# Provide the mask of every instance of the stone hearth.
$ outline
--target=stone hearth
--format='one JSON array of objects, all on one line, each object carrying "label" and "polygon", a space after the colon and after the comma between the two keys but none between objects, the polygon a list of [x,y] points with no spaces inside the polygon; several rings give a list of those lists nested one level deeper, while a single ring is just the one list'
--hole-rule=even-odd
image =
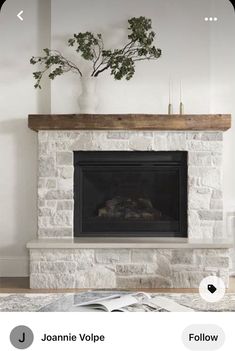
[{"label": "stone hearth", "polygon": [[32,288],[102,288],[130,289],[135,288],[197,288],[200,282],[204,277],[215,274],[224,279],[226,285],[228,285],[228,274],[229,258],[227,249],[130,249],[119,249],[115,248],[105,249],[85,249],[30,249],[31,272],[30,283]]},{"label": "stone hearth", "polygon": [[[203,277],[216,274],[221,277],[228,283],[229,265],[229,246],[213,245],[216,241],[226,242],[226,236],[223,231],[223,208],[221,184],[221,173],[223,134],[219,131],[182,131],[100,131],[96,130],[88,131],[52,131],[47,130],[38,132],[39,177],[38,182],[38,237],[40,245],[29,243],[30,255],[30,288],[160,288],[184,288],[197,287]],[[102,240],[97,247],[89,246],[89,242],[79,248],[79,240],[75,246],[63,247],[63,240],[69,239],[73,240],[73,152],[78,150],[89,151],[188,151],[188,242],[198,242],[195,246],[187,247],[187,243],[161,247],[156,244],[146,248],[137,243],[134,247],[128,244],[121,247],[112,246],[112,237],[109,247],[102,247]],[[200,246],[200,242],[209,244]],[[48,241],[54,244],[48,246]],[[60,248],[55,244],[60,243]]]}]

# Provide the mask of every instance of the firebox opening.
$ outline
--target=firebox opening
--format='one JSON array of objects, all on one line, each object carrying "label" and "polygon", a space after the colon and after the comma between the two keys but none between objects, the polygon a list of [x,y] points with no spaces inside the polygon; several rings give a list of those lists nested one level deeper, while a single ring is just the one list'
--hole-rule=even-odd
[{"label": "firebox opening", "polygon": [[187,152],[175,151],[164,152],[122,151],[96,151],[92,152],[80,151],[74,153],[74,236],[79,237],[89,236],[112,237],[187,237]]}]

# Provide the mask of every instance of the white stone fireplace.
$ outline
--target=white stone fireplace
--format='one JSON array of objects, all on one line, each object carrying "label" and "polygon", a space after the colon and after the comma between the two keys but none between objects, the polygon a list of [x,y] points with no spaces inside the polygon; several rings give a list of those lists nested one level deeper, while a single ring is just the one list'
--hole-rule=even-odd
[{"label": "white stone fireplace", "polygon": [[[223,135],[222,129],[193,131],[189,130],[176,131],[170,130],[118,130],[51,130],[38,130],[38,239],[28,244],[30,252],[30,288],[153,288],[196,288],[204,277],[215,274],[223,278],[227,286],[229,274],[229,244],[223,229],[223,208],[221,174]],[[188,238],[135,238],[74,238],[74,163],[73,159],[74,151],[187,151],[188,158]]]}]

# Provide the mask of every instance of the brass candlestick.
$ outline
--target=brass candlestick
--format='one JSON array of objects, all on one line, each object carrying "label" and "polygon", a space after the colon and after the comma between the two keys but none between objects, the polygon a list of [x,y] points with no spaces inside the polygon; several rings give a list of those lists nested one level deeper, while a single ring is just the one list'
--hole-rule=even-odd
[{"label": "brass candlestick", "polygon": [[171,115],[173,114],[173,106],[170,102],[168,105],[168,114]]},{"label": "brass candlestick", "polygon": [[183,115],[184,113],[184,105],[181,101],[180,103],[180,115]]},{"label": "brass candlestick", "polygon": [[182,101],[182,81],[180,78],[180,107],[179,108],[180,112],[179,110],[180,115],[183,115],[184,113],[184,105]]},{"label": "brass candlestick", "polygon": [[172,102],[173,94],[173,85],[171,77],[170,76],[169,83],[169,99],[168,110],[168,114],[171,115],[173,114],[173,106]]}]

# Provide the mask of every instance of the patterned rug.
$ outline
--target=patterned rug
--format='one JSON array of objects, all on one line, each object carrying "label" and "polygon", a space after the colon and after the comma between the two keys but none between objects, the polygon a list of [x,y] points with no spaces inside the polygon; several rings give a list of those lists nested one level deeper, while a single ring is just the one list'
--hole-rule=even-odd
[{"label": "patterned rug", "polygon": [[[77,304],[87,302],[101,298],[108,297],[114,294],[114,291],[90,291],[74,294],[75,293],[42,294],[0,294],[0,312],[84,312],[88,312],[81,308],[77,309]],[[208,303],[201,299],[200,294],[151,294],[152,297],[160,296],[168,298],[182,306],[188,307],[192,309],[196,312],[230,312],[235,311],[235,293],[225,294],[225,297],[220,301],[216,303]],[[140,304],[129,308],[129,312],[170,312],[166,309],[159,308],[154,310],[150,309],[146,309],[146,307]],[[115,290],[115,294],[125,294],[128,292],[116,292]]]}]

